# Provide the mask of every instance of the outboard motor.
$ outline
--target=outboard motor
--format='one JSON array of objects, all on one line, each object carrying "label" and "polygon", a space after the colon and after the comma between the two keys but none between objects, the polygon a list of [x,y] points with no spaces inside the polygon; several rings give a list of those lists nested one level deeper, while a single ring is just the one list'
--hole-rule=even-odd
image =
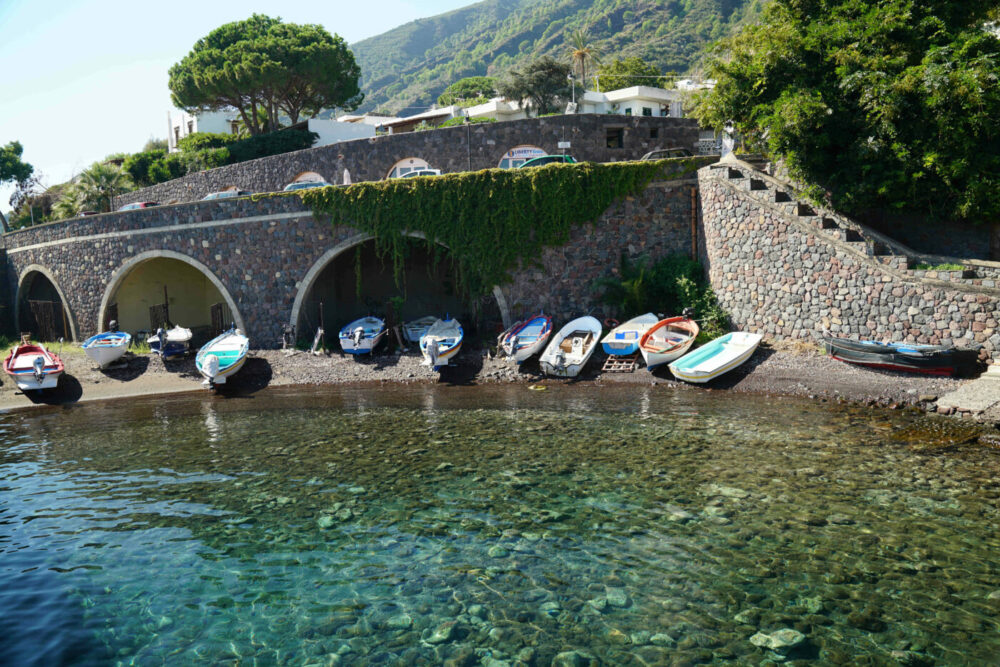
[{"label": "outboard motor", "polygon": [[208,376],[205,382],[207,386],[212,387],[214,386],[216,378],[220,370],[220,365],[218,357],[214,355],[209,355],[204,365],[204,373]]},{"label": "outboard motor", "polygon": [[682,312],[682,316],[688,319],[693,319],[695,313],[694,309],[690,307],[685,307]]},{"label": "outboard motor", "polygon": [[38,383],[42,382],[45,376],[44,368],[45,364],[45,360],[40,356],[36,356],[32,363],[35,378]]},{"label": "outboard motor", "polygon": [[434,339],[428,342],[425,348],[425,352],[429,360],[432,367],[438,366],[437,365],[439,350],[439,344],[438,340]]},{"label": "outboard motor", "polygon": [[364,335],[364,328],[359,326],[352,331],[352,340],[355,348],[359,347]]},{"label": "outboard motor", "polygon": [[117,320],[110,320],[109,323],[109,331],[113,331],[114,332],[118,331],[118,325]]},{"label": "outboard motor", "polygon": [[159,353],[162,358],[165,351],[166,345],[166,331],[161,327],[156,330],[157,345],[157,349],[155,351]]}]

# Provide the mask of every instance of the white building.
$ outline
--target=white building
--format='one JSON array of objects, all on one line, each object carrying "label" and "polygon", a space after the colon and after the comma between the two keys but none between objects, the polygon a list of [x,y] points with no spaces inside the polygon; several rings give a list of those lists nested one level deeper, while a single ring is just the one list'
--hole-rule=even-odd
[{"label": "white building", "polygon": [[[183,111],[175,111],[174,113],[168,112],[169,131],[168,136],[168,152],[177,152],[180,139],[197,132],[236,134],[238,130],[238,113],[234,111],[228,112],[201,112],[197,114],[189,114]],[[362,122],[352,123],[337,122],[339,119],[323,119],[314,118],[298,122],[293,128],[314,131],[318,136],[312,147],[323,146],[348,140],[375,137],[375,123]]]},{"label": "white building", "polygon": [[468,107],[465,111],[470,118],[494,118],[499,121],[514,120],[520,120],[528,117],[526,111],[519,102],[513,101],[508,101],[500,97],[496,97],[483,104]]},{"label": "white building", "polygon": [[682,117],[681,93],[677,90],[672,90],[646,86],[635,86],[606,92],[588,91],[577,97],[577,113],[590,113],[644,116],[671,117]]}]

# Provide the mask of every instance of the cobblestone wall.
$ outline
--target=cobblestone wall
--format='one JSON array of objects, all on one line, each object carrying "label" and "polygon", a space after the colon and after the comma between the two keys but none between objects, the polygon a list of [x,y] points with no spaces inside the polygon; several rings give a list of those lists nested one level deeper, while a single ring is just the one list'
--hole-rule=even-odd
[{"label": "cobblestone wall", "polygon": [[[116,199],[115,208],[129,202],[150,201],[169,203],[197,201],[209,193],[233,186],[255,192],[278,191],[304,171],[318,172],[328,183],[343,184],[345,169],[349,171],[353,182],[384,179],[398,161],[413,157],[423,158],[433,167],[447,173],[497,167],[503,155],[516,146],[528,144],[559,154],[558,142],[567,140],[571,145],[567,152],[580,161],[608,162],[635,159],[656,148],[679,147],[693,148],[698,138],[698,123],[692,119],[590,114],[580,114],[471,125],[361,139],[264,158],[197,173],[154,186],[128,193]],[[621,147],[609,147],[608,135],[621,131]]]},{"label": "cobblestone wall", "polygon": [[[752,183],[745,176],[734,182],[728,169],[707,167],[698,171],[705,241],[704,256],[713,287],[736,327],[780,338],[817,340],[824,330],[843,336],[922,343],[967,345],[980,342],[990,354],[1000,350],[996,312],[1000,298],[1000,290],[980,284],[947,283],[912,273],[897,256],[895,266],[884,264],[864,252],[865,242],[844,242],[822,233],[822,219],[810,222],[789,212],[796,204],[768,204],[763,198],[774,193],[761,179]],[[752,187],[759,192],[756,196],[740,187]]]},{"label": "cobblestone wall", "polygon": [[[162,257],[182,258],[215,278],[231,299],[255,347],[277,347],[283,326],[291,321],[294,303],[311,269],[331,253],[358,241],[358,230],[315,219],[296,196],[202,202],[108,214],[30,228],[2,236],[9,260],[0,289],[16,295],[19,276],[31,266],[43,267],[66,296],[68,311],[80,340],[96,332],[103,298],[124,270],[143,258]],[[502,309],[513,315],[542,308],[562,321],[594,307],[593,278],[616,271],[621,253],[660,255],[691,250],[693,178],[688,180],[653,183],[642,195],[614,204],[595,224],[576,227],[565,247],[547,249],[539,264],[514,272],[511,283],[502,287]]]}]

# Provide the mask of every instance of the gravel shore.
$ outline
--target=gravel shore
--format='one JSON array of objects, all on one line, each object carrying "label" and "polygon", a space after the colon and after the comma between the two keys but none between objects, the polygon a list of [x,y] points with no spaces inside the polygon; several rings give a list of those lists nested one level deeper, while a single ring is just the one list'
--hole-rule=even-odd
[{"label": "gravel shore", "polygon": [[[842,400],[891,407],[914,405],[933,407],[936,398],[955,389],[967,380],[956,378],[937,378],[872,370],[848,365],[821,355],[817,347],[800,344],[769,344],[764,342],[748,363],[707,385],[691,385],[674,380],[666,368],[651,374],[642,367],[631,373],[601,373],[604,355],[597,352],[579,378],[572,380],[547,378],[540,373],[536,357],[517,367],[492,357],[485,349],[465,349],[454,366],[437,373],[422,364],[416,351],[359,358],[337,353],[314,355],[298,350],[254,350],[244,367],[221,392],[255,392],[270,386],[387,383],[446,383],[456,385],[503,383],[541,384],[575,382],[597,384],[651,384],[688,391],[722,390],[758,395],[783,395]],[[25,396],[6,376],[0,386],[0,411],[40,405],[52,405],[189,391],[204,391],[192,357],[168,363],[153,355],[130,355],[118,367],[102,371],[95,368],[78,347],[70,347],[62,354],[67,370],[57,389],[38,396]]]}]

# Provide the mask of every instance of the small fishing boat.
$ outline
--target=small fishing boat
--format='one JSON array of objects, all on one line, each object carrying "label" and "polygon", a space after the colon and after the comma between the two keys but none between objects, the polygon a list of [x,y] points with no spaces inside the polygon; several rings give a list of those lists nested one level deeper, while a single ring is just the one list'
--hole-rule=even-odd
[{"label": "small fishing boat", "polygon": [[519,365],[528,358],[543,349],[552,334],[552,318],[542,313],[535,316],[516,323],[498,337],[498,347],[509,358]]},{"label": "small fishing boat", "polygon": [[699,332],[699,326],[695,321],[684,316],[676,316],[659,321],[642,336],[639,345],[639,349],[647,365],[647,369],[651,371],[663,364],[674,360],[687,353],[693,345]]},{"label": "small fishing boat", "polygon": [[419,345],[424,359],[422,365],[432,366],[434,370],[439,370],[459,353],[464,337],[464,332],[459,322],[455,318],[447,318],[443,320],[438,319],[426,332],[420,339]]},{"label": "small fishing boat", "polygon": [[609,355],[618,356],[625,356],[635,354],[638,350],[641,337],[661,319],[653,313],[647,313],[627,321],[613,328],[601,341],[604,352]]},{"label": "small fishing boat", "polygon": [[429,315],[407,322],[402,325],[402,334],[404,339],[409,343],[419,344],[420,340],[427,332],[430,327],[438,321],[437,316]]},{"label": "small fishing boat", "polygon": [[64,371],[64,364],[58,356],[50,352],[42,344],[34,344],[22,339],[22,342],[11,350],[4,362],[4,370],[22,391],[51,389],[56,387],[60,378]]},{"label": "small fishing boat", "polygon": [[196,357],[195,364],[199,371],[206,379],[203,384],[211,388],[217,385],[226,383],[228,379],[242,368],[249,350],[249,339],[238,329],[234,327],[205,344],[199,351]]},{"label": "small fishing boat", "polygon": [[559,332],[554,335],[540,358],[540,365],[544,373],[560,377],[576,377],[585,365],[596,348],[602,332],[601,322],[591,316],[585,316],[573,320],[564,326]]},{"label": "small fishing boat", "polygon": [[675,378],[694,383],[704,383],[737,367],[751,357],[762,339],[762,335],[744,332],[733,332],[724,335],[710,342],[670,363],[669,367]]},{"label": "small fishing boat", "polygon": [[946,376],[955,374],[958,361],[956,348],[951,347],[893,342],[888,343],[866,340],[855,341],[841,338],[823,337],[823,341],[829,355],[833,358],[847,363],[875,368],[933,375]]},{"label": "small fishing boat", "polygon": [[366,316],[352,322],[341,329],[339,333],[340,344],[344,352],[351,354],[360,354],[371,353],[374,349],[385,336],[387,331],[385,321],[379,318],[371,316]]},{"label": "small fishing boat", "polygon": [[96,363],[100,368],[104,368],[121,358],[131,344],[132,339],[131,335],[125,332],[117,331],[116,322],[112,321],[110,325],[110,330],[95,335],[84,341],[81,347],[89,358]]},{"label": "small fishing boat", "polygon": [[151,351],[159,355],[165,360],[170,360],[178,358],[187,354],[192,336],[191,329],[175,326],[165,332],[163,328],[158,329],[155,335],[147,339]]}]

